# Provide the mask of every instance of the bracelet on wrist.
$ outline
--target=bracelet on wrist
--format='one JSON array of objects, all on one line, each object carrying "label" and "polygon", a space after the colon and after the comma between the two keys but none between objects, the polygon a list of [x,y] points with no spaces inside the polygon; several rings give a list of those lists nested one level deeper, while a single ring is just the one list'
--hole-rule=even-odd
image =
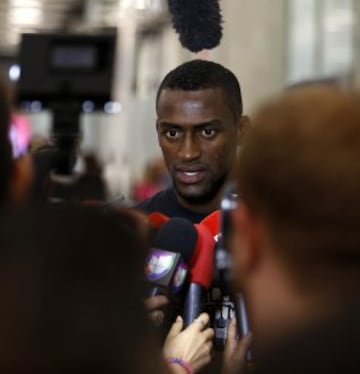
[{"label": "bracelet on wrist", "polygon": [[186,361],[178,357],[172,357],[166,359],[167,363],[172,364],[176,364],[180,366],[185,370],[187,374],[193,374],[195,373],[193,369],[190,364]]}]

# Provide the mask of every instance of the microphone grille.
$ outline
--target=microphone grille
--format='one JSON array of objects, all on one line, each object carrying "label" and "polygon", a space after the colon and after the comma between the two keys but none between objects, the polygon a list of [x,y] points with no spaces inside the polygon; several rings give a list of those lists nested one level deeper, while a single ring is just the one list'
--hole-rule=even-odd
[{"label": "microphone grille", "polygon": [[154,240],[154,246],[157,248],[171,251],[180,253],[186,263],[190,258],[191,258],[195,250],[197,241],[197,232],[193,224],[189,221],[183,218],[178,217],[170,219],[160,227]]},{"label": "microphone grille", "polygon": [[222,37],[222,19],[221,12],[218,0],[168,0],[169,10],[172,16],[172,23],[175,30],[179,35],[180,43],[186,48],[193,52],[198,52],[204,49],[211,49],[219,45]]}]

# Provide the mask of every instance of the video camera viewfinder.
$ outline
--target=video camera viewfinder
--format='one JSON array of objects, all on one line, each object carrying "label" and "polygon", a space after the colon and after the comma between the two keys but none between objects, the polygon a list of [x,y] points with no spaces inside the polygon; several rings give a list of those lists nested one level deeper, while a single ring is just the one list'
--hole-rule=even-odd
[{"label": "video camera viewfinder", "polygon": [[84,101],[92,101],[97,109],[103,110],[105,104],[111,100],[116,42],[116,37],[115,33],[93,35],[93,34],[30,34],[22,34],[19,57],[19,62],[21,69],[20,79],[18,83],[18,96],[20,102],[40,101],[43,107],[47,107],[51,109],[54,102],[70,101],[77,102],[81,105]]},{"label": "video camera viewfinder", "polygon": [[29,33],[23,34],[20,46],[19,61],[21,72],[17,87],[18,101],[25,110],[34,111],[35,106],[38,112],[45,108],[50,110],[53,114],[52,135],[53,144],[56,151],[52,170],[57,174],[70,175],[74,167],[80,135],[80,116],[86,105],[88,113],[97,110],[103,111],[107,103],[111,102],[112,97],[116,44],[116,32],[111,32],[104,34],[55,34]]}]

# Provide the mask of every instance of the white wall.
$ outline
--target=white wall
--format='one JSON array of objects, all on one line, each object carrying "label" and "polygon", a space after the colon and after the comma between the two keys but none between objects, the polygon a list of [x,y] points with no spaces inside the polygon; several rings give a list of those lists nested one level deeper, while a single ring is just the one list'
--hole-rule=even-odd
[{"label": "white wall", "polygon": [[355,50],[359,48],[354,41],[354,36],[356,32],[356,12],[354,12],[355,3],[360,2],[352,0],[288,0],[288,42],[286,46],[288,59],[287,79],[288,83],[321,78],[346,78],[352,74]]},{"label": "white wall", "polygon": [[220,2],[223,9],[224,27],[224,35],[220,46],[212,52],[213,59],[231,69],[237,76],[242,87],[245,110],[251,113],[260,102],[271,95],[282,90],[285,80],[285,56],[286,24],[286,0],[224,0]]}]

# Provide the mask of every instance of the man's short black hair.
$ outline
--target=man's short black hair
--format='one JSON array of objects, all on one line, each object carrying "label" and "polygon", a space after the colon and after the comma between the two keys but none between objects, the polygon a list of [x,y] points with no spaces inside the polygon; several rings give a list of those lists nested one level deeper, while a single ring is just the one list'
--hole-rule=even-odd
[{"label": "man's short black hair", "polygon": [[223,89],[227,96],[229,105],[236,118],[241,117],[243,110],[241,91],[240,85],[235,75],[230,70],[219,64],[214,62],[203,60],[192,60],[181,65],[168,73],[160,84],[157,94],[156,101],[156,107],[157,107],[160,94],[164,89],[174,90],[195,91],[204,89],[219,88]]}]

